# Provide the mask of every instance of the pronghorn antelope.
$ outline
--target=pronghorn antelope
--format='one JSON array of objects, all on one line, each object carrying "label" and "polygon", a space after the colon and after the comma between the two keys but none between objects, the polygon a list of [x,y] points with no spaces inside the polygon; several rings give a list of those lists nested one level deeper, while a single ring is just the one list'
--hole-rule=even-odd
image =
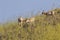
[{"label": "pronghorn antelope", "polygon": [[35,20],[35,18],[34,17],[27,19],[25,19],[21,17],[19,18],[18,19],[18,23],[19,25],[25,22],[28,23],[34,22]]},{"label": "pronghorn antelope", "polygon": [[53,11],[44,12],[43,10],[42,14],[47,15],[54,15],[56,13]]}]

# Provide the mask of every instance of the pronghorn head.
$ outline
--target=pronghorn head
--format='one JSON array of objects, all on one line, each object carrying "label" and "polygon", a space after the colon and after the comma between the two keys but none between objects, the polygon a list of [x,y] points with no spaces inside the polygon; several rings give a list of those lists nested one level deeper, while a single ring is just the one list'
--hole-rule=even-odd
[{"label": "pronghorn head", "polygon": [[19,19],[18,17],[18,22],[21,22],[25,19],[21,17]]},{"label": "pronghorn head", "polygon": [[21,18],[18,18],[18,23],[19,25],[23,23],[25,20],[23,17],[19,17]]}]

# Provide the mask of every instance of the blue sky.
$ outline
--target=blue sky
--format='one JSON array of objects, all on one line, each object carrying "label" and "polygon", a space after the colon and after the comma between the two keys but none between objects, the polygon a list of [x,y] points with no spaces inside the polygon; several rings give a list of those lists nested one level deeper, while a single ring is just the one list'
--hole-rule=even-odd
[{"label": "blue sky", "polygon": [[49,10],[53,8],[60,7],[60,0],[0,0],[0,22],[5,22],[11,20],[13,20],[19,17],[20,16],[25,16],[23,17],[31,15],[32,10],[34,12],[45,10]]}]

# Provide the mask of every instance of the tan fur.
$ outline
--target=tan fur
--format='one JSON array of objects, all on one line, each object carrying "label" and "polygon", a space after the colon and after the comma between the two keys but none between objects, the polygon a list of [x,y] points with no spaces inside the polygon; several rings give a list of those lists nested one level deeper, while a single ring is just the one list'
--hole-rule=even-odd
[{"label": "tan fur", "polygon": [[35,18],[33,17],[31,18],[26,20],[26,22],[34,22],[35,20]]}]

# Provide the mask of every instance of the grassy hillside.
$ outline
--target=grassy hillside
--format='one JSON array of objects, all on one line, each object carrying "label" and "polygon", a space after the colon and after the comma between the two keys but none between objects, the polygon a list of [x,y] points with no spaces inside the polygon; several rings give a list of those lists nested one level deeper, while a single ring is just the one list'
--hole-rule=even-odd
[{"label": "grassy hillside", "polygon": [[36,15],[35,18],[35,22],[31,23],[24,23],[22,26],[18,25],[18,22],[10,22],[0,25],[0,40],[60,40],[60,9],[56,8],[58,9],[51,10],[53,11],[57,11],[56,12],[55,16],[41,15]]}]

